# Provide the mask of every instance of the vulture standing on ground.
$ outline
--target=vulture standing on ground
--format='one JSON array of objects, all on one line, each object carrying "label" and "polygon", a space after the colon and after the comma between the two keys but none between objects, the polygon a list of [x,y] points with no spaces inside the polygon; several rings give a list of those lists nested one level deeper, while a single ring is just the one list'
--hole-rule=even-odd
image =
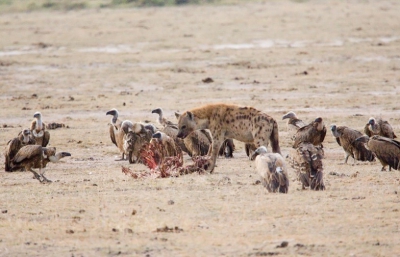
[{"label": "vulture standing on ground", "polygon": [[[44,169],[49,162],[58,162],[62,158],[67,156],[71,156],[71,154],[67,152],[56,153],[56,147],[50,147],[46,148],[39,145],[29,145],[22,147],[11,161],[11,165],[12,169],[24,167],[26,171],[30,171],[35,175],[33,176],[41,182],[52,182],[49,180],[44,176]],[[38,167],[40,175],[32,169]]]},{"label": "vulture standing on ground", "polygon": [[356,160],[363,161],[374,161],[375,157],[372,151],[368,150],[363,143],[355,140],[364,135],[356,130],[349,128],[345,126],[337,126],[334,124],[330,126],[333,135],[336,139],[337,143],[343,148],[346,154],[345,161],[346,164],[350,155],[354,159],[354,163]]},{"label": "vulture standing on ground", "polygon": [[180,148],[171,137],[166,134],[162,132],[156,132],[155,135],[154,133],[150,142],[152,144],[160,144],[162,149],[160,153],[156,153],[156,158],[157,165],[160,165],[166,157],[180,156],[181,160],[181,162],[183,162],[182,151]]},{"label": "vulture standing on ground", "polygon": [[389,166],[389,172],[392,168],[396,170],[400,170],[400,142],[396,140],[389,138],[375,135],[371,137],[365,136],[358,138],[357,141],[364,143],[368,149],[372,151],[381,163],[382,167],[381,171],[385,171],[387,166]]},{"label": "vulture standing on ground", "polygon": [[310,143],[316,146],[322,145],[322,141],[323,142],[326,135],[326,128],[324,124],[323,119],[319,117],[306,126],[303,127],[297,130],[297,131],[293,137],[293,148],[297,148],[301,143],[306,142]]},{"label": "vulture standing on ground", "polygon": [[140,151],[145,143],[149,143],[154,133],[154,126],[146,125],[139,123],[134,123],[132,130],[128,131],[124,136],[124,152],[128,157],[129,163],[141,163],[140,155]]},{"label": "vulture standing on ground", "polygon": [[40,112],[36,112],[33,117],[36,118],[31,122],[31,126],[30,129],[33,137],[36,143],[34,144],[39,145],[45,147],[48,145],[50,138],[50,133],[44,129],[46,128],[45,123],[42,122],[42,116]]},{"label": "vulture standing on ground", "polygon": [[390,122],[380,119],[381,118],[376,119],[372,117],[371,117],[368,122],[365,126],[364,129],[364,133],[370,137],[371,137],[375,135],[381,136],[389,138],[396,138],[396,134],[395,136],[392,126],[388,123]]},{"label": "vulture standing on ground", "polygon": [[121,158],[116,160],[125,160],[126,158],[124,148],[124,137],[128,132],[132,130],[133,126],[133,124],[131,121],[127,120],[126,120],[124,121],[123,121],[119,129],[113,129],[113,131],[112,132],[110,128],[110,134],[112,142],[118,147],[119,151],[121,154]]},{"label": "vulture standing on ground", "polygon": [[13,171],[11,168],[11,161],[17,153],[23,146],[28,145],[33,145],[35,144],[35,140],[31,137],[31,133],[29,129],[25,129],[15,138],[9,141],[7,144],[5,152],[5,171],[9,172]]},{"label": "vulture standing on ground", "polygon": [[267,153],[267,148],[264,146],[260,146],[262,147],[257,148],[251,157],[252,160],[256,159],[255,160],[256,169],[261,177],[262,184],[267,188],[268,192],[288,193],[289,179],[284,158],[278,153]]},{"label": "vulture standing on ground", "polygon": [[310,143],[300,143],[297,148],[291,149],[290,154],[290,162],[291,166],[295,169],[298,179],[302,184],[302,189],[309,187],[313,190],[325,190],[325,186],[323,180],[323,165],[322,161],[323,157],[323,151],[322,146],[316,146]]},{"label": "vulture standing on ground", "polygon": [[287,119],[288,119],[287,124],[287,130],[290,131],[296,131],[301,128],[307,125],[300,119],[299,119],[293,111],[290,111],[282,117],[282,120]]}]

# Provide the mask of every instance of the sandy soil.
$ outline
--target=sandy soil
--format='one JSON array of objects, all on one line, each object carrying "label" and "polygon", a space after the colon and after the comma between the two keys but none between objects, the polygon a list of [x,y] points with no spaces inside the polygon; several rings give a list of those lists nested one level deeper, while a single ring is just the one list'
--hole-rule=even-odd
[{"label": "sandy soil", "polygon": [[[395,1],[309,1],[302,3],[283,1],[269,2],[227,6],[200,6],[111,10],[89,10],[70,12],[41,12],[4,14],[0,16],[0,36],[1,148],[22,129],[28,127],[34,112],[41,111],[45,122],[62,122],[70,127],[51,131],[50,145],[72,153],[72,157],[63,159],[61,163],[48,165],[46,175],[54,183],[42,185],[27,172],[0,173],[0,256],[286,256],[290,255],[321,256],[400,256],[400,250],[400,181],[400,172],[381,172],[379,163],[360,163],[343,165],[344,154],[330,133],[326,136],[325,182],[328,190],[321,192],[302,190],[290,168],[291,183],[288,195],[268,193],[261,185],[254,185],[258,177],[253,163],[246,159],[242,143],[236,142],[237,149],[232,160],[218,159],[215,173],[208,175],[193,174],[176,178],[135,180],[121,173],[121,166],[126,165],[137,171],[145,170],[144,166],[114,161],[118,151],[109,138],[107,131],[110,118],[104,114],[111,108],[118,108],[122,119],[136,121],[156,119],[151,109],[162,106],[168,119],[174,120],[173,112],[186,110],[206,103],[223,102],[254,106],[273,116],[279,122],[281,146],[284,156],[289,152],[290,143],[282,115],[292,109],[306,122],[322,115],[328,127],[332,122],[361,130],[371,115],[390,120],[398,136],[400,132],[399,102],[400,84],[400,3]],[[176,229],[171,233],[155,231],[166,226]],[[207,85],[201,81],[209,76],[215,82]],[[289,243],[286,248],[277,247],[283,240]],[[328,175],[334,171],[344,176]]]}]

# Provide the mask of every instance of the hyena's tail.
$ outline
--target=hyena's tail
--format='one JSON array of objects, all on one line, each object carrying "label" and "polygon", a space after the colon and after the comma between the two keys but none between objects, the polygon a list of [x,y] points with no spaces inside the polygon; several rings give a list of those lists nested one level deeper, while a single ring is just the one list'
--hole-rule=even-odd
[{"label": "hyena's tail", "polygon": [[270,141],[272,149],[273,152],[281,154],[281,152],[279,144],[279,134],[278,125],[276,121],[274,119],[273,124],[273,129],[270,136]]}]

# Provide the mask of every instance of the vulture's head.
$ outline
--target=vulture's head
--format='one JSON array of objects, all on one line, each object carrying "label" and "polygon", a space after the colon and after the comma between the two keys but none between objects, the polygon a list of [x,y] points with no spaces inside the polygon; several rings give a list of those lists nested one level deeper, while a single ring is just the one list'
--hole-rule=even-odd
[{"label": "vulture's head", "polygon": [[112,109],[105,114],[107,115],[118,116],[118,112],[117,109],[114,108]]},{"label": "vulture's head", "polygon": [[148,131],[149,131],[153,134],[156,132],[157,128],[152,124],[147,124],[143,127]]},{"label": "vulture's head", "polygon": [[22,133],[24,136],[28,136],[32,133],[31,132],[29,129],[24,129],[22,132]]},{"label": "vulture's head", "polygon": [[287,119],[293,118],[297,118],[296,114],[292,111],[289,112],[282,117],[282,120]]},{"label": "vulture's head", "polygon": [[334,124],[333,124],[330,126],[331,130],[332,133],[335,138],[339,137],[340,135],[337,130],[337,126]]},{"label": "vulture's head", "polygon": [[123,130],[125,134],[128,134],[128,132],[133,130],[133,124],[132,122],[128,120],[124,120],[121,125],[121,129]]},{"label": "vulture's head", "polygon": [[35,112],[33,116],[35,118],[39,120],[41,119],[41,113],[39,112]]},{"label": "vulture's head", "polygon": [[315,119],[314,122],[315,126],[318,131],[321,131],[323,129],[324,125],[323,119],[320,117],[319,117]]},{"label": "vulture's head", "polygon": [[161,132],[157,132],[152,135],[152,140],[154,140],[158,142],[162,142],[165,141],[165,140],[167,136],[165,133]]},{"label": "vulture's head", "polygon": [[257,148],[254,152],[251,157],[251,160],[255,160],[255,158],[259,155],[267,153],[267,148],[265,146],[261,146]]},{"label": "vulture's head", "polygon": [[159,115],[162,115],[163,112],[161,108],[157,108],[153,110],[152,109],[152,113],[155,113]]},{"label": "vulture's head", "polygon": [[189,111],[188,111],[180,115],[178,122],[178,132],[177,137],[180,138],[184,139],[185,138],[196,129],[196,123],[195,118],[193,113]]},{"label": "vulture's head", "polygon": [[371,117],[368,122],[368,124],[372,125],[373,127],[376,123],[376,122],[375,118]]}]

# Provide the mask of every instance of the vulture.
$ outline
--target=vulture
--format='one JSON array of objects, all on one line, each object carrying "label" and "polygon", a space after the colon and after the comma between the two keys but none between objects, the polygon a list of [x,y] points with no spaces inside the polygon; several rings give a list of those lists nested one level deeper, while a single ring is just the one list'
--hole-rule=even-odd
[{"label": "vulture", "polygon": [[31,131],[28,129],[26,129],[19,133],[18,137],[15,138],[9,141],[7,144],[5,152],[5,171],[9,172],[13,171],[10,166],[11,162],[11,161],[17,153],[23,146],[28,145],[33,145],[35,144],[35,140],[31,136]]},{"label": "vulture", "polygon": [[302,189],[309,187],[313,190],[325,190],[325,186],[323,180],[323,165],[322,161],[324,152],[323,151],[322,146],[316,146],[311,143],[306,142],[304,143],[300,143],[297,148],[291,150],[290,155],[290,163],[292,167],[296,170],[297,178],[302,184]]},{"label": "vulture", "polygon": [[381,119],[380,118],[376,119],[372,117],[371,117],[368,122],[365,126],[364,129],[364,133],[370,137],[376,135],[389,138],[397,138],[397,137],[394,133],[393,129],[389,122]]},{"label": "vulture", "polygon": [[117,146],[121,154],[121,159],[116,159],[119,160],[125,160],[126,158],[124,148],[124,138],[125,134],[126,134],[133,129],[133,124],[131,121],[127,120],[123,121],[119,129],[116,129],[114,125],[112,130],[114,130],[112,132],[110,128],[110,134],[112,142]]},{"label": "vulture", "polygon": [[297,148],[301,143],[305,142],[310,143],[316,146],[322,145],[322,141],[323,142],[326,135],[326,128],[324,124],[323,120],[321,117],[317,117],[314,121],[307,125],[297,130],[295,134],[292,138],[294,142],[293,144],[293,148]]},{"label": "vulture", "polygon": [[154,133],[154,126],[145,125],[141,123],[134,123],[132,130],[128,131],[124,136],[124,151],[128,158],[129,163],[136,163],[141,162],[140,157],[140,151],[144,144],[149,143]]},{"label": "vulture", "polygon": [[42,116],[40,112],[36,112],[33,117],[34,117],[33,121],[31,123],[30,129],[33,137],[36,142],[35,144],[40,146],[45,147],[48,145],[50,138],[50,133],[44,129],[46,128],[45,123],[42,122]]},{"label": "vulture", "polygon": [[225,156],[225,158],[233,158],[233,153],[235,149],[235,145],[233,141],[233,139],[226,139],[223,143],[219,151],[219,156]]},{"label": "vulture", "polygon": [[[67,156],[71,156],[71,154],[67,152],[56,153],[56,147],[43,147],[39,145],[28,145],[22,147],[11,161],[11,166],[13,169],[18,168],[25,168],[26,171],[31,171],[36,179],[43,183],[46,182],[52,182],[49,180],[44,176],[44,169],[49,162],[58,162],[62,158]],[[39,169],[39,174],[32,169],[34,168]]]},{"label": "vulture", "polygon": [[256,168],[261,178],[262,183],[266,189],[270,192],[288,193],[289,183],[289,179],[284,158],[278,153],[267,153],[267,149],[264,145],[255,150],[251,158],[253,160],[255,159]]},{"label": "vulture", "polygon": [[382,163],[382,167],[381,171],[385,171],[387,166],[389,166],[389,172],[392,168],[396,170],[400,170],[400,142],[396,140],[389,138],[375,135],[371,137],[365,136],[360,137],[356,140],[365,144],[367,148],[373,152],[378,160]]},{"label": "vulture", "polygon": [[156,132],[156,133],[152,135],[152,140],[151,138],[150,144],[160,144],[162,150],[159,154],[158,152],[156,158],[157,164],[158,165],[160,165],[165,158],[168,157],[176,156],[180,156],[182,162],[183,162],[182,157],[182,151],[172,138],[163,132]]},{"label": "vulture", "polygon": [[355,140],[364,135],[356,130],[349,128],[345,126],[337,126],[334,124],[330,126],[333,135],[336,139],[337,143],[343,148],[346,154],[345,161],[346,164],[350,155],[354,159],[354,163],[356,160],[363,161],[374,161],[375,157],[373,153],[365,147],[365,145],[359,141]]},{"label": "vulture", "polygon": [[288,119],[287,122],[287,131],[296,131],[301,128],[307,125],[300,119],[299,119],[293,111],[290,111],[282,117],[282,120]]}]

